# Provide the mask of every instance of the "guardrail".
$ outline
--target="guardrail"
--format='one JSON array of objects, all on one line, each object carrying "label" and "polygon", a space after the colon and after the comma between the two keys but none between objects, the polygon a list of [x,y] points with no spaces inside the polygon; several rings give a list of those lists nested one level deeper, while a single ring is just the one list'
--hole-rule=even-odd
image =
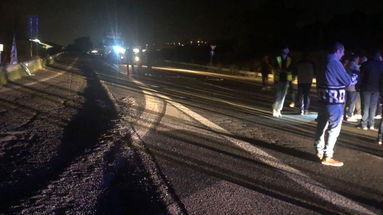
[{"label": "guardrail", "polygon": [[53,63],[55,58],[62,54],[63,53],[59,53],[57,54],[44,59],[38,57],[32,60],[18,63],[19,64],[10,65],[0,66],[0,86],[12,81],[28,76],[30,76],[35,72],[39,70],[43,69],[46,64]]},{"label": "guardrail", "polygon": [[[209,70],[209,71],[217,73],[229,74],[235,76],[237,76],[254,77],[255,79],[263,77],[262,76],[261,72],[256,72],[248,70],[243,70],[235,68],[234,66],[230,68],[224,67],[220,67],[207,65],[193,64],[194,63],[177,62],[173,61],[165,60],[165,63],[175,64],[179,65],[196,67]],[[274,76],[271,72],[271,74],[268,74],[268,80],[269,82],[273,80],[274,80]],[[297,85],[298,83],[296,77],[293,81],[293,84]],[[316,80],[317,79],[313,78],[313,85],[315,88],[316,84]]]}]

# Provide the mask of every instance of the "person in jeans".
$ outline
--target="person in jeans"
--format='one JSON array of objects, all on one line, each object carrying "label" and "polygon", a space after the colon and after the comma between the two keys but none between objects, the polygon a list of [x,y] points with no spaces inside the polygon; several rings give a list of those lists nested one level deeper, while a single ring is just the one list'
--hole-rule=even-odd
[{"label": "person in jeans", "polygon": [[360,127],[364,130],[375,130],[374,123],[374,119],[380,94],[380,89],[381,79],[383,74],[383,70],[382,55],[380,51],[374,51],[371,58],[366,63],[362,65],[360,74],[358,82],[358,86],[360,90],[363,107],[362,118],[361,122],[359,127]]},{"label": "person in jeans", "polygon": [[359,93],[356,89],[355,86],[357,82],[359,75],[360,71],[359,60],[359,56],[353,54],[350,58],[349,64],[346,70],[348,72],[352,79],[352,83],[346,88],[346,100],[347,98],[346,105],[346,121],[353,122],[357,122],[358,120],[354,117],[354,113],[356,105],[356,100]]},{"label": "person in jeans", "polygon": [[315,67],[313,62],[309,60],[309,57],[307,53],[304,53],[304,55],[301,61],[297,63],[296,69],[298,82],[298,99],[300,106],[301,115],[309,114],[308,113],[308,112],[310,104],[310,90],[312,85],[312,81],[314,77],[315,71]]},{"label": "person in jeans", "polygon": [[344,54],[344,46],[339,43],[334,43],[330,48],[330,54],[328,55],[325,69],[317,74],[319,98],[320,98],[319,109],[317,121],[317,127],[315,135],[315,140],[314,144],[318,158],[321,159],[321,164],[326,165],[339,167],[343,166],[343,162],[333,159],[334,149],[336,142],[340,132],[343,117],[345,97],[346,95],[345,89],[351,82],[351,78],[343,66],[340,60]]},{"label": "person in jeans", "polygon": [[277,117],[278,118],[283,117],[281,113],[284,103],[288,90],[290,83],[292,80],[292,59],[289,55],[289,51],[290,51],[288,47],[284,47],[281,51],[281,55],[275,57],[273,67],[274,65],[274,70],[273,68],[274,73],[275,91],[276,93],[275,100],[272,107],[273,109],[273,117]]}]

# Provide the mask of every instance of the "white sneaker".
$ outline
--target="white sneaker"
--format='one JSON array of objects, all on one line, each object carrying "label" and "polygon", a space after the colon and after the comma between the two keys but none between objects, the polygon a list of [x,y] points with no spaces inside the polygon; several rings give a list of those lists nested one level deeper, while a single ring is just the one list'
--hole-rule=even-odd
[{"label": "white sneaker", "polygon": [[346,118],[346,121],[349,122],[357,122],[359,121],[355,118],[353,117],[350,117]]},{"label": "white sneaker", "polygon": [[373,118],[376,119],[382,119],[382,115],[377,115]]},{"label": "white sneaker", "polygon": [[358,114],[356,114],[352,116],[354,117],[352,118],[358,119],[362,119],[362,115]]},{"label": "white sneaker", "polygon": [[273,109],[273,117],[278,117],[278,111],[277,111]]},{"label": "white sneaker", "polygon": [[283,116],[282,115],[280,111],[273,109],[273,117],[279,118]]},{"label": "white sneaker", "polygon": [[374,126],[370,126],[369,130],[370,128],[370,130],[374,130],[374,131],[378,129],[374,128]]},{"label": "white sneaker", "polygon": [[368,130],[368,127],[366,126],[357,125],[356,127],[357,129]]}]

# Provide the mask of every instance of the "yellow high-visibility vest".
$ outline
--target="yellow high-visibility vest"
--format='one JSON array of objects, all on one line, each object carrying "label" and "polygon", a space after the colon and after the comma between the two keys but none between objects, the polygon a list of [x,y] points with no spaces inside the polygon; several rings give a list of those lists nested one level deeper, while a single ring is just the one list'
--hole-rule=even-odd
[{"label": "yellow high-visibility vest", "polygon": [[[280,71],[282,68],[282,58],[281,56],[277,56],[276,59],[277,63],[279,67],[279,69],[275,70],[274,73],[274,79],[275,81],[279,81],[280,79]],[[293,77],[292,78],[292,74],[290,70],[288,70],[286,71],[287,75],[287,81],[292,81]],[[286,67],[289,68],[292,62],[292,61],[291,57],[287,56],[287,58]]]}]

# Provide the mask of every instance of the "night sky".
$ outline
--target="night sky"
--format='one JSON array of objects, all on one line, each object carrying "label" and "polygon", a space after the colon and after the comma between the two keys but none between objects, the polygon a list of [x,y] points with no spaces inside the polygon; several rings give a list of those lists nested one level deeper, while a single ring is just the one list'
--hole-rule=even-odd
[{"label": "night sky", "polygon": [[[223,1],[179,0],[33,0],[2,0],[0,8],[2,32],[0,36],[5,35],[5,31],[23,32],[24,27],[23,20],[31,14],[40,16],[40,38],[45,41],[49,41],[64,45],[71,43],[76,38],[89,35],[96,45],[106,32],[119,31],[129,41],[133,43],[144,43],[173,41],[194,39],[209,40],[220,40],[236,38],[250,38],[249,40],[260,38],[275,38],[285,34],[296,34],[296,30],[318,23],[324,27],[338,16],[351,15],[357,11],[365,16],[373,16],[381,12],[383,8],[375,1],[327,0],[284,0]],[[375,26],[369,23],[369,27],[374,28]]]}]

